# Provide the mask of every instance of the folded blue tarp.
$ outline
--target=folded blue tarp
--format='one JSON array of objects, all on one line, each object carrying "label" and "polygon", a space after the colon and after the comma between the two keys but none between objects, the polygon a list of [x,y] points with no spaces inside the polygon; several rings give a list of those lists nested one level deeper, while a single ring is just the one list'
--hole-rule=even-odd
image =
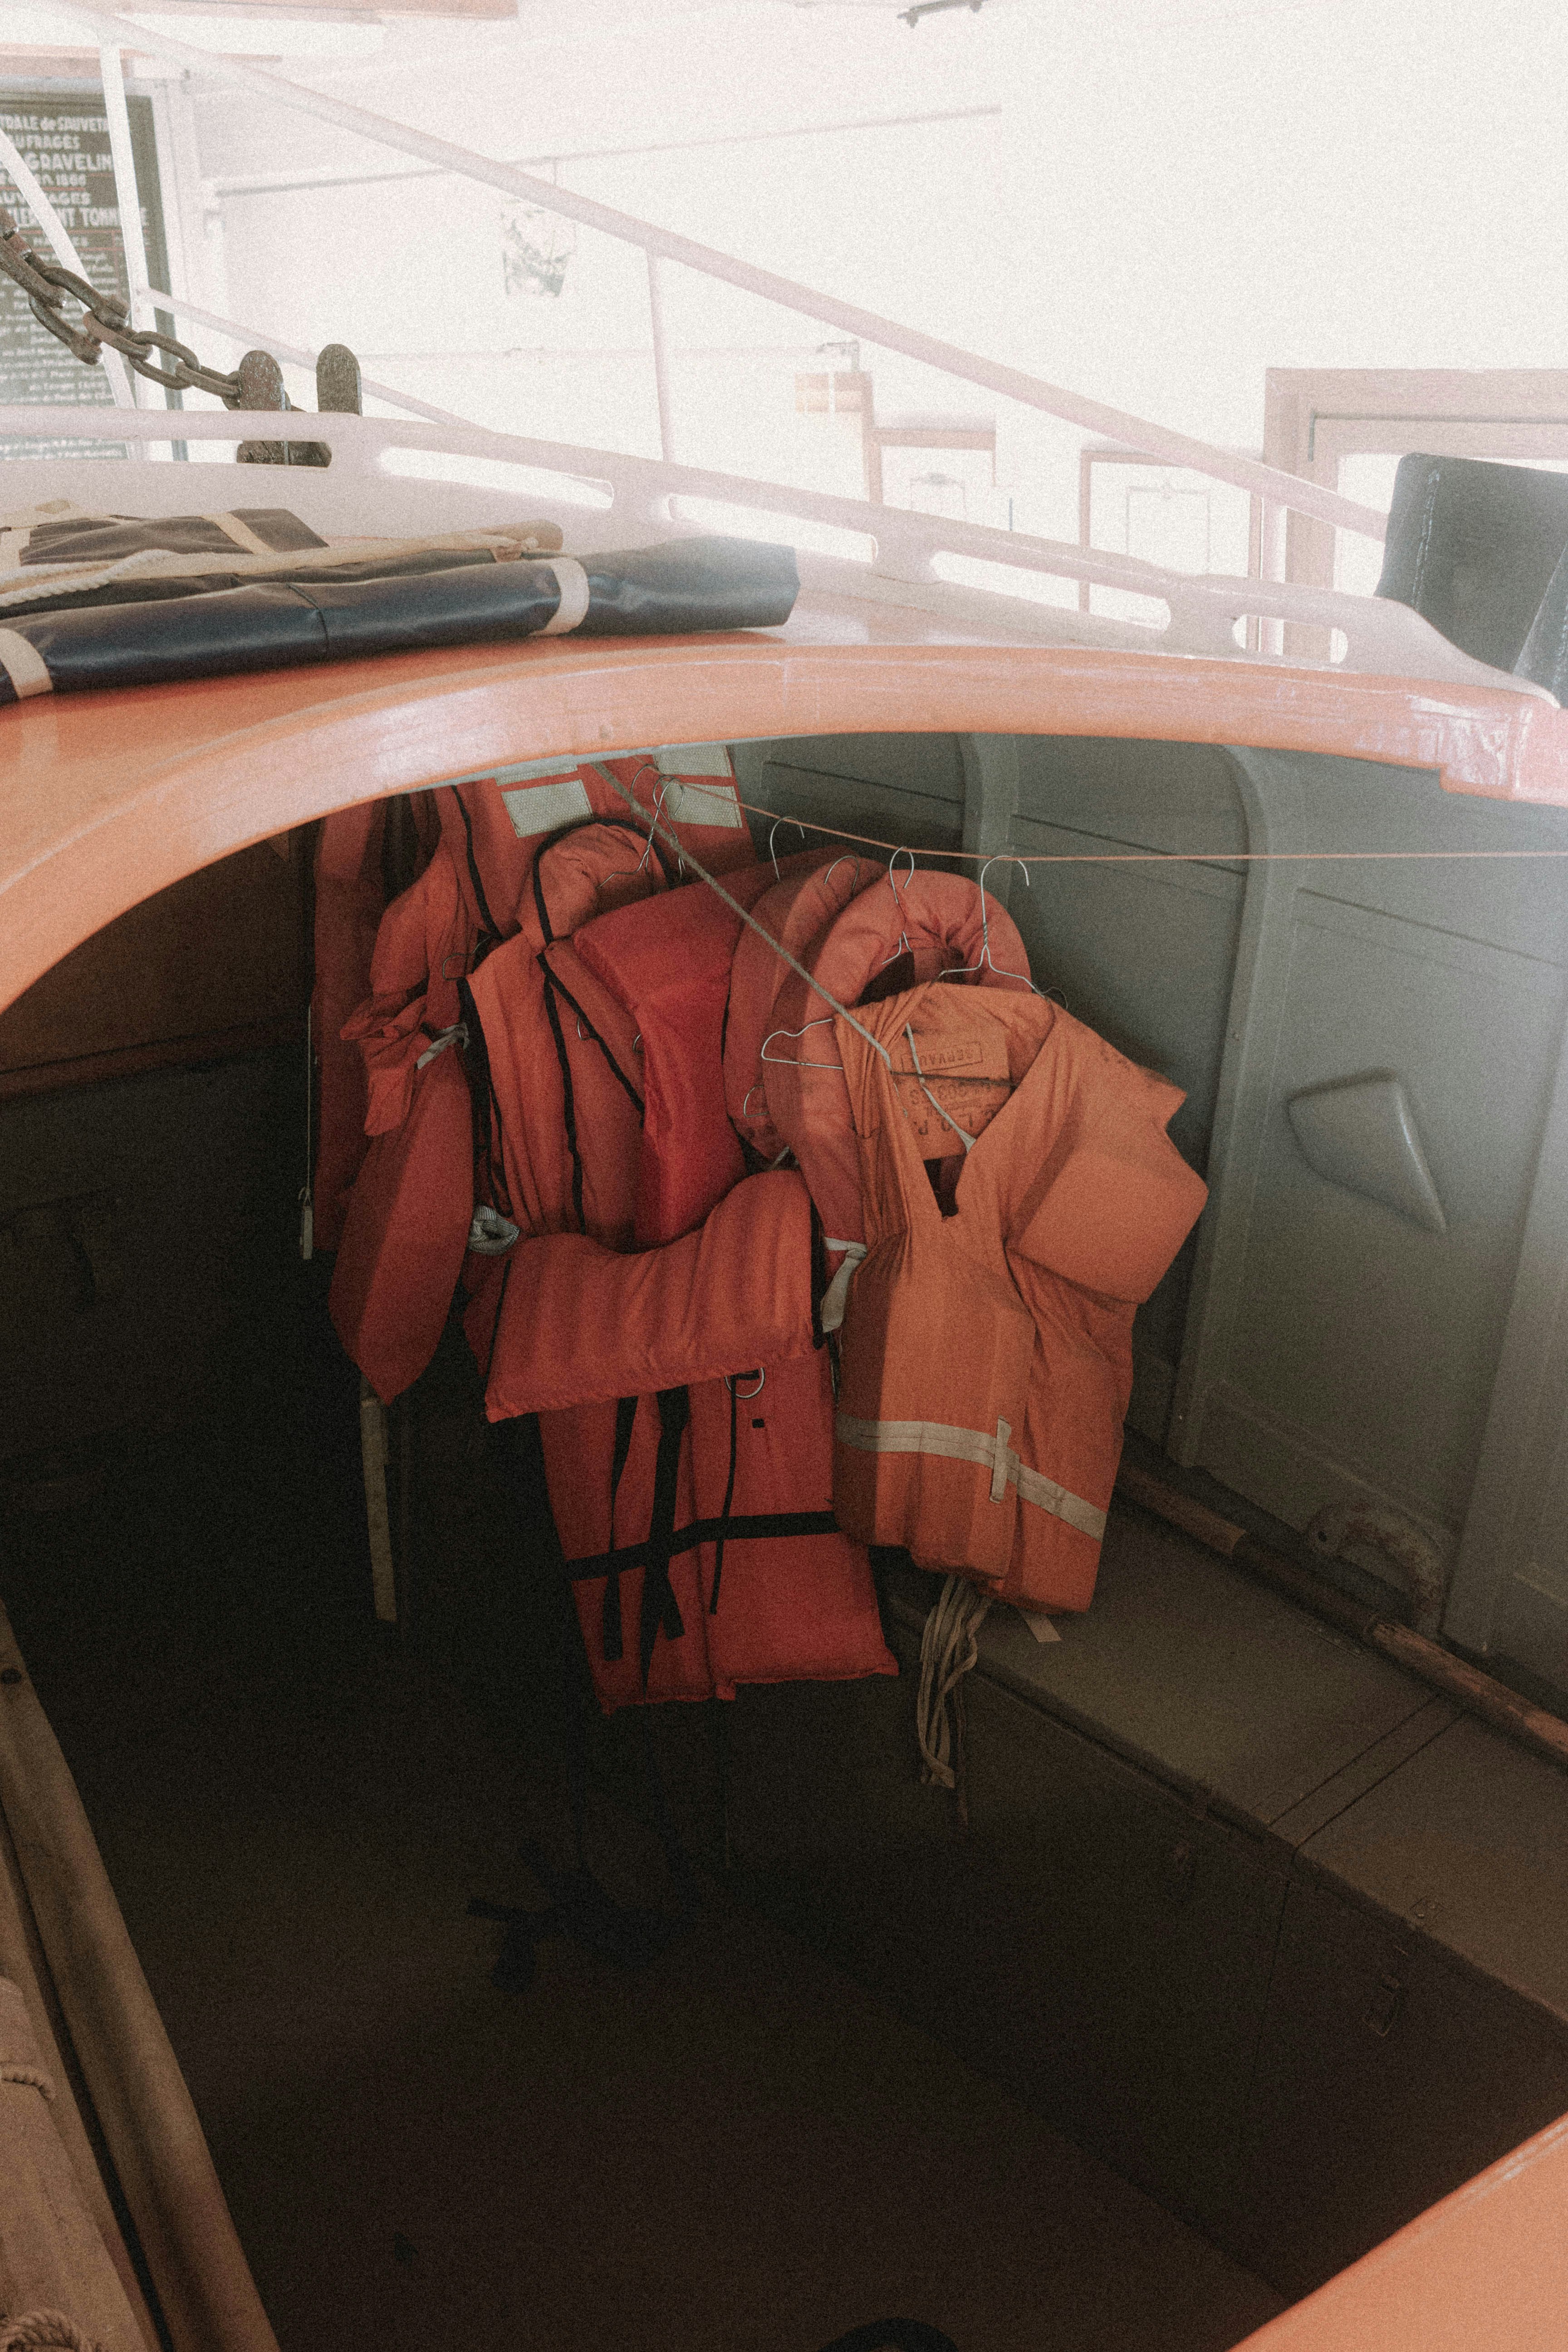
[{"label": "folded blue tarp", "polygon": [[363,576],[377,565],[353,565],[347,578],[302,550],[300,572],[242,585],[174,593],[161,580],[145,600],[0,610],[0,704],[38,694],[167,682],[439,646],[521,639],[545,632],[600,635],[662,635],[779,625],[789,617],[799,588],[795,554],[788,547],[708,537],[620,554],[502,561],[453,552],[443,568],[430,571],[428,555],[408,559],[391,575]]}]

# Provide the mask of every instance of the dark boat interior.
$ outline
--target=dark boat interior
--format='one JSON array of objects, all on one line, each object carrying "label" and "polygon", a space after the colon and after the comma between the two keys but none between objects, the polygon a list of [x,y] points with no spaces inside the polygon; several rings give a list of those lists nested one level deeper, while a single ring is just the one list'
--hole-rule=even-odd
[{"label": "dark boat interior", "polygon": [[[805,2352],[894,2310],[921,2316],[968,2352],[1222,2352],[1568,2107],[1568,1783],[1554,1767],[1125,1498],[1114,1507],[1094,1606],[1043,1641],[1007,1612],[987,1622],[965,1698],[968,1821],[917,1777],[912,1672],[938,1580],[888,1554],[878,1580],[899,1679],[745,1689],[734,1704],[632,1710],[574,1733],[567,1622],[526,1429],[490,1424],[458,1324],[389,1423],[395,1624],[374,1613],[357,1381],[325,1315],[326,1261],[300,1262],[298,1206],[308,1167],[310,843],[303,832],[195,875],[79,949],[0,1020],[0,1590],[78,1783],[282,2346]],[[1030,838],[1202,846],[1160,932],[1103,866],[1012,894],[1012,912],[1078,1012],[1187,1087],[1181,1149],[1205,1168],[1240,911],[1245,817],[1227,755],[1191,747],[1090,745],[1039,755]],[[966,773],[952,738],[737,747],[742,797],[941,854],[963,842]],[[1128,1454],[1300,1558],[1300,1520],[1247,1493],[1241,1411],[1211,1457],[1173,1465],[1172,1421],[1191,1255],[1146,1308]],[[1494,961],[1531,954],[1529,908],[1497,900]],[[1387,771],[1383,823],[1410,824],[1431,780]],[[1300,1354],[1290,1284],[1256,1306]],[[1317,761],[1325,806],[1373,772]],[[1549,1675],[1503,1660],[1514,1685],[1560,1707]],[[1331,1565],[1341,1590],[1389,1593],[1355,1559]],[[1540,1104],[1519,1111],[1521,1161],[1540,1140]],[[1406,904],[1376,919],[1431,929],[1433,908]],[[1342,920],[1343,958],[1373,936]]]}]

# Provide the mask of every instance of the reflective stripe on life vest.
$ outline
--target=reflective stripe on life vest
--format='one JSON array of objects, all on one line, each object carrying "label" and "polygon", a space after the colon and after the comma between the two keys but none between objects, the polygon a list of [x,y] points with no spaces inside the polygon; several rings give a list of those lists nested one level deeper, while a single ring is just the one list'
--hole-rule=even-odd
[{"label": "reflective stripe on life vest", "polygon": [[836,1414],[835,1433],[837,1442],[868,1453],[914,1454],[972,1462],[992,1470],[991,1500],[1002,1502],[1007,1484],[1013,1485],[1022,1499],[1051,1513],[1097,1541],[1103,1538],[1108,1514],[1024,1463],[1009,1444],[1010,1423],[999,1419],[994,1434],[925,1421],[865,1421],[840,1411]]}]

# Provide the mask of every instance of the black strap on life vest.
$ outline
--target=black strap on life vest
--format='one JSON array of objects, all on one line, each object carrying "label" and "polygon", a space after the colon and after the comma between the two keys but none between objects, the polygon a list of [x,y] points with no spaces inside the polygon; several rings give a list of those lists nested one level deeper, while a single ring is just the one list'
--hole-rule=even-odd
[{"label": "black strap on life vest", "polygon": [[[826,1535],[838,1532],[838,1523],[830,1510],[736,1514],[700,1519],[673,1531],[669,1538],[669,1559],[704,1544],[777,1539]],[[586,1581],[645,1564],[650,1543],[645,1538],[595,1555],[566,1560],[564,1572],[570,1581]]]},{"label": "black strap on life vest", "polygon": [[645,1567],[639,1631],[639,1653],[643,1685],[646,1688],[655,1643],[660,1628],[670,1642],[680,1638],[685,1630],[668,1573],[673,1556],[679,1461],[682,1439],[689,1422],[689,1394],[682,1385],[658,1392],[660,1433],[656,1461],[652,1513],[645,1551]]},{"label": "black strap on life vest", "polygon": [[458,1042],[459,1060],[468,1082],[476,1198],[500,1209],[507,1197],[502,1186],[502,1201],[497,1201],[494,1140],[504,1132],[499,1100],[495,1091],[487,1041],[476,1002],[467,977],[458,981],[459,1023],[467,1035]]},{"label": "black strap on life vest", "polygon": [[572,1200],[578,1232],[585,1231],[584,1202],[584,1170],[577,1131],[574,1082],[552,976],[542,960],[544,1003],[558,1062],[562,1084],[563,1124],[572,1163]]},{"label": "black strap on life vest", "polygon": [[[733,1376],[727,1381],[730,1403],[730,1445],[727,1480],[721,1516],[726,1524],[730,1518],[737,1474],[738,1452],[738,1379],[757,1377],[754,1372]],[[710,1601],[709,1614],[717,1613],[723,1563],[725,1537],[721,1532],[717,1540],[713,1582]]]},{"label": "black strap on life vest", "polygon": [[599,1049],[615,1078],[630,1099],[640,1121],[645,1116],[646,1107],[641,1093],[616,1059],[608,1045],[566,985],[552,970],[546,956],[540,959],[550,985],[571,1010],[584,1036]]},{"label": "black strap on life vest", "polygon": [[[671,1818],[649,1739],[643,1739],[643,1768],[650,1808],[678,1899],[677,1915],[619,1903],[600,1885],[588,1864],[586,1819],[590,1771],[588,1724],[594,1706],[592,1679],[576,1613],[568,1601],[565,1579],[554,1575],[550,1581],[562,1604],[556,1625],[562,1670],[563,1752],[571,1814],[574,1867],[565,1873],[555,1868],[536,1842],[522,1846],[522,1857],[551,1898],[551,1908],[542,1911],[475,1898],[468,1906],[469,1915],[500,1922],[507,1930],[491,1979],[502,1991],[521,1992],[533,1980],[536,1943],[562,1932],[619,1967],[642,1967],[658,1957],[685,1930],[700,1897],[695,1875]],[[543,1538],[559,1562],[560,1549],[551,1514],[537,1511],[535,1497],[547,1490],[537,1415],[498,1424],[497,1438],[520,1502],[526,1507],[531,1538]]]},{"label": "black strap on life vest", "polygon": [[[619,1486],[628,1456],[639,1400],[636,1396],[617,1400],[609,1507],[609,1530],[614,1542],[616,1506]],[[606,1662],[618,1662],[624,1654],[624,1644],[618,1568],[607,1575],[602,1612],[601,1652]]]},{"label": "black strap on life vest", "polygon": [[481,925],[480,938],[476,944],[473,963],[475,970],[494,947],[500,943],[501,935],[489,908],[476,853],[471,818],[460,789],[449,786],[462,820],[466,838],[467,860]]}]

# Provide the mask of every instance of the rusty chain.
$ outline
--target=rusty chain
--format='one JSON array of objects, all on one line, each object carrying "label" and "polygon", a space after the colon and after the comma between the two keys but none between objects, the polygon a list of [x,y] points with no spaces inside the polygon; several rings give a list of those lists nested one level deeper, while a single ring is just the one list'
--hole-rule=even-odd
[{"label": "rusty chain", "polygon": [[[170,390],[196,390],[217,396],[231,410],[242,406],[239,375],[205,369],[191,348],[161,332],[137,331],[131,326],[129,305],[116,295],[100,291],[70,271],[25,247],[21,228],[0,208],[0,269],[23,289],[36,320],[87,365],[98,362],[104,344],[120,352],[136,373]],[[80,304],[85,316],[74,326],[62,311],[67,297]],[[150,355],[156,351],[170,356],[174,364],[166,369],[153,363]]]}]

